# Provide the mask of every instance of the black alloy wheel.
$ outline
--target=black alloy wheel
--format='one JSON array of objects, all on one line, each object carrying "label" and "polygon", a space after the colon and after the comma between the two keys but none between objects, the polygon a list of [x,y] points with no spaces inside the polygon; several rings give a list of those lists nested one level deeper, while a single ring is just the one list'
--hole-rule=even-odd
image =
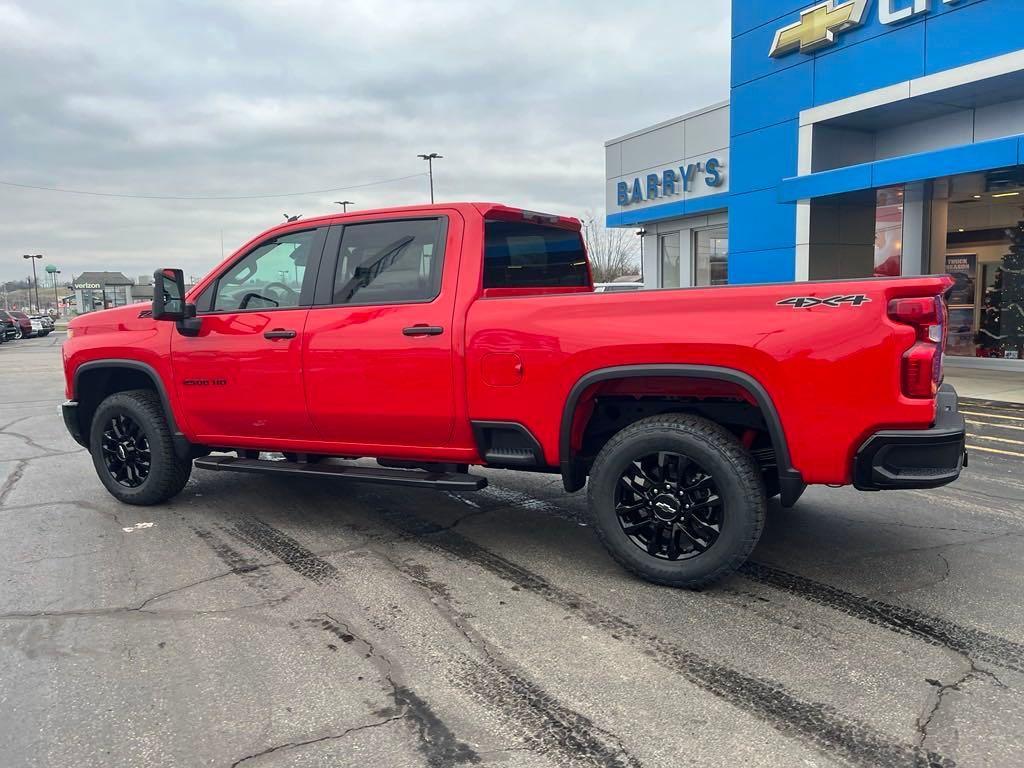
[{"label": "black alloy wheel", "polygon": [[766,501],[760,466],[731,432],[706,418],[684,413],[670,413],[644,418],[621,429],[604,444],[590,468],[587,498],[596,533],[612,557],[625,568],[651,582],[678,587],[703,588],[728,575],[743,563],[757,542],[764,524]]},{"label": "black alloy wheel", "polygon": [[651,556],[671,561],[683,560],[699,556],[714,545],[722,531],[724,503],[714,477],[692,458],[678,453],[661,451],[641,457],[632,462],[621,475],[616,491],[615,506],[616,514],[623,531],[635,545]]},{"label": "black alloy wheel", "polygon": [[144,506],[162,503],[176,496],[187,484],[192,468],[191,455],[180,455],[176,447],[175,434],[158,393],[152,390],[128,390],[112,393],[99,404],[89,423],[89,447],[94,466],[102,485],[118,500],[128,504]]},{"label": "black alloy wheel", "polygon": [[126,413],[119,413],[112,416],[105,425],[102,437],[102,450],[104,462],[112,478],[119,484],[128,488],[136,488],[142,485],[149,476],[152,465],[152,455],[148,437],[137,422]]}]

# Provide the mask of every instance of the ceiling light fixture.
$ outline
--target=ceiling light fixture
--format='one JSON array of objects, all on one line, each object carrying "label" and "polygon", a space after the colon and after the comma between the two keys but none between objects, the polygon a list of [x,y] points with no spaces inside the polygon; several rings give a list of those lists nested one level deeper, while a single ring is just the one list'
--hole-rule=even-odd
[{"label": "ceiling light fixture", "polygon": [[1018,196],[1021,194],[1018,190],[1014,192],[1009,192],[994,194],[991,196],[994,198],[1001,198],[1014,196]]}]

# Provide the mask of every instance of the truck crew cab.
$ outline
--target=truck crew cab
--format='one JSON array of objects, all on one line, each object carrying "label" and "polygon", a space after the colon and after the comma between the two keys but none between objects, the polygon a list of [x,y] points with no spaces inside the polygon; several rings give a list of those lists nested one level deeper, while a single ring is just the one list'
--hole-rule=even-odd
[{"label": "truck crew cab", "polygon": [[[155,505],[181,492],[194,466],[209,470],[299,474],[457,490],[479,490],[487,481],[469,472],[470,465],[560,474],[567,492],[587,489],[595,527],[611,555],[626,568],[657,583],[693,587],[709,584],[742,564],[757,542],[771,495],[790,507],[808,484],[852,484],[862,490],[936,487],[956,480],[965,461],[964,425],[952,387],[941,385],[947,276],[595,293],[578,220],[481,202],[371,211],[289,222],[253,238],[186,293],[180,270],[157,270],[153,309],[128,306],[75,318],[63,349],[67,396],[63,417],[73,437],[90,451],[100,480],[116,498],[128,504]],[[283,452],[288,461],[261,461],[260,452]],[[379,466],[353,463],[341,457],[374,458]]]}]

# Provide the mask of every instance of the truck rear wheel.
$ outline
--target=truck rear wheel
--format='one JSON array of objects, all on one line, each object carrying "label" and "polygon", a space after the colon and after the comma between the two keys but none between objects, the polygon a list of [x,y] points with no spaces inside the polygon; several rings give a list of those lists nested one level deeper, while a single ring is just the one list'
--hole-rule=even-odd
[{"label": "truck rear wheel", "polygon": [[109,395],[97,408],[90,428],[90,450],[97,473],[102,483],[113,496],[124,503],[143,506],[159,504],[178,494],[186,485],[192,469],[192,460],[181,460],[175,452],[171,433],[159,397],[151,390],[132,390]]},{"label": "truck rear wheel", "polygon": [[766,505],[765,489],[756,462],[731,434],[708,419],[682,414],[665,414],[637,421],[616,434],[600,452],[591,469],[588,491],[589,508],[599,537],[614,559],[627,569],[651,582],[679,587],[699,588],[712,584],[741,566],[756,545],[764,524]]}]

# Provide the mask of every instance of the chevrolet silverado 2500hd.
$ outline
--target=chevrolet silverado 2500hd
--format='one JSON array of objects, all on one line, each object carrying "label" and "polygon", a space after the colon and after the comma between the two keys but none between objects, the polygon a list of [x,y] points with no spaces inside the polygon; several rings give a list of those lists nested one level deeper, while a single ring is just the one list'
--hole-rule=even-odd
[{"label": "chevrolet silverado 2500hd", "polygon": [[[119,501],[143,505],[162,503],[182,490],[193,469],[294,474],[458,490],[481,489],[487,480],[468,471],[471,465],[560,474],[568,493],[588,485],[589,504],[599,536],[617,562],[653,582],[690,587],[708,584],[741,565],[759,539],[768,496],[792,506],[808,484],[853,485],[862,490],[936,487],[956,480],[965,461],[964,425],[953,389],[941,383],[947,276],[595,293],[578,221],[491,204],[465,203],[371,211],[286,223],[253,238],[186,293],[180,270],[157,270],[152,308],[123,307],[75,318],[63,348],[67,399],[62,414],[73,437],[89,449],[100,480]],[[261,452],[283,452],[287,461],[260,460]],[[376,458],[374,467],[342,457]]]}]

